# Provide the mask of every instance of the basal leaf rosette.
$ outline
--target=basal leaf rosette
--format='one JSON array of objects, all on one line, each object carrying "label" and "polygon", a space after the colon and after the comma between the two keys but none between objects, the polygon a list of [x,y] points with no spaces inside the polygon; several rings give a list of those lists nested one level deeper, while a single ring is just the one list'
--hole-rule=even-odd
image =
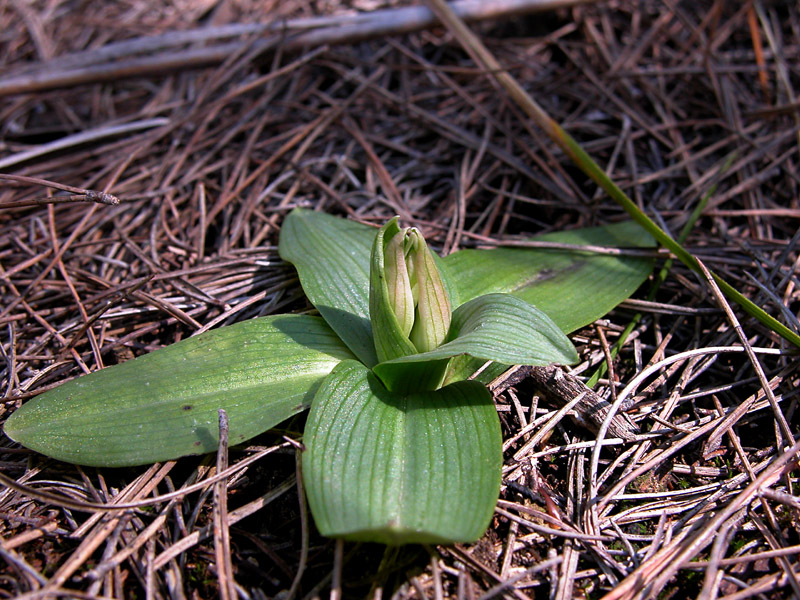
[{"label": "basal leaf rosette", "polygon": [[[490,392],[471,376],[484,360],[507,364],[572,364],[578,357],[564,333],[599,317],[632,292],[653,267],[648,258],[591,255],[584,251],[464,250],[442,259],[430,250],[416,228],[401,228],[395,218],[379,230],[321,213],[296,209],[283,221],[279,254],[296,266],[303,289],[321,315],[273,315],[210,331],[156,352],[67,383],[28,402],[5,423],[5,432],[14,440],[50,456],[75,463],[102,466],[131,466],[217,449],[217,411],[223,407],[229,415],[229,441],[242,442],[312,405],[304,436],[303,479],[319,532],[332,536],[391,544],[469,542],[480,537],[492,516],[500,484],[502,445],[499,420]],[[549,241],[597,245],[636,244],[637,229],[626,225],[556,234]]]}]

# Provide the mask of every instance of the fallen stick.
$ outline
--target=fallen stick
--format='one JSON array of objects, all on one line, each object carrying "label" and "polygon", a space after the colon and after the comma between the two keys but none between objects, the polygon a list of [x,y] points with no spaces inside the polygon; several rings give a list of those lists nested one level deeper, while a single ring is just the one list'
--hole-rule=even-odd
[{"label": "fallen stick", "polygon": [[0,159],[0,169],[7,169],[18,164],[83,144],[92,142],[109,137],[118,136],[129,133],[162,126],[168,124],[169,120],[164,118],[149,119],[91,129],[67,136],[31,149],[7,156]]},{"label": "fallen stick", "polygon": [[[611,407],[611,403],[601,397],[576,377],[567,373],[557,365],[539,366],[541,367],[525,366],[517,367],[508,371],[490,386],[493,392],[504,389],[528,377],[532,380],[536,388],[549,400],[561,408],[573,403],[568,415],[579,425],[596,434],[606,418]],[[638,426],[626,415],[617,413],[612,418],[608,433],[610,437],[616,437],[631,442],[639,432]]]},{"label": "fallen stick", "polygon": [[[24,68],[0,80],[0,96],[49,90],[123,78],[160,74],[165,72],[217,65],[235,53],[251,49],[255,55],[277,47],[294,50],[327,44],[345,44],[388,35],[397,35],[421,30],[436,25],[437,19],[429,8],[422,5],[347,15],[282,20],[269,23],[237,24],[174,32],[122,41],[91,50],[76,53]],[[516,16],[586,3],[591,0],[457,0],[452,3],[453,10],[465,21],[476,21]],[[208,44],[212,45],[185,47],[189,44]]]}]

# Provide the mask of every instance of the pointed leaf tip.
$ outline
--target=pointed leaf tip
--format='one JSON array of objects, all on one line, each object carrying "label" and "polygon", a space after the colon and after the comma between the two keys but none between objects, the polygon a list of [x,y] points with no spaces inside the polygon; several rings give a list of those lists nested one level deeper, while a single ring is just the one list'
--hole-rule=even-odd
[{"label": "pointed leaf tip", "polygon": [[419,371],[425,372],[426,365],[461,355],[467,355],[485,361],[495,361],[506,364],[545,365],[550,364],[575,364],[579,359],[576,350],[570,341],[548,316],[533,306],[509,294],[488,294],[469,301],[455,310],[448,342],[429,352],[402,357],[381,363],[374,367],[375,372],[389,389],[396,390],[407,389],[409,382],[425,381]]},{"label": "pointed leaf tip", "polygon": [[581,251],[578,247],[584,245],[615,247],[652,247],[655,241],[636,223],[629,221],[600,227],[572,230],[537,236],[533,240],[575,245],[576,249],[521,248],[467,249],[450,254],[444,260],[448,267],[452,279],[456,282],[463,302],[488,293],[510,293],[534,305],[547,314],[563,331],[568,333],[588,324],[603,316],[633,293],[652,272],[654,260],[646,257],[600,254]]}]

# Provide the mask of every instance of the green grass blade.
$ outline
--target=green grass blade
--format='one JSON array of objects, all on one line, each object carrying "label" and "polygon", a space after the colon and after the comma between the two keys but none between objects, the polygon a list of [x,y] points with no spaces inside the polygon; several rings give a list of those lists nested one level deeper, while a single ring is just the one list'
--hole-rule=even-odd
[{"label": "green grass blade", "polygon": [[326,536],[391,544],[473,542],[483,534],[491,518],[499,491],[502,456],[500,424],[490,393],[477,382],[461,382],[437,391],[404,395],[389,393],[366,367],[354,361],[345,361],[335,368],[315,396],[304,435],[303,476],[310,507],[319,531]]},{"label": "green grass blade", "polygon": [[[556,125],[558,135],[562,141],[562,146],[578,166],[628,212],[630,216],[646,230],[660,244],[669,250],[687,267],[701,276],[705,276],[696,258],[665,232],[642,211],[602,170],[597,164],[566,131]],[[725,295],[738,304],[747,313],[792,344],[800,348],[800,336],[773,317],[742,294],[715,273],[709,270],[711,276]]]},{"label": "green grass blade", "polygon": [[70,381],[29,401],[9,417],[3,430],[10,438],[33,450],[64,461],[93,466],[132,466],[214,451],[218,445],[218,408],[228,411],[230,444],[241,443],[307,408],[322,379],[342,360],[353,356],[320,317],[285,315],[255,319],[201,334],[143,356]]},{"label": "green grass blade", "polygon": [[[704,276],[696,258],[656,225],[606,174],[594,160],[583,149],[522,87],[500,64],[483,44],[467,27],[444,0],[428,0],[430,6],[477,63],[495,78],[524,112],[541,127],[556,144],[564,151],[579,168],[625,209],[627,213],[663,246],[668,249],[690,269]],[[800,347],[800,335],[787,327],[751,301],[717,275],[711,271],[711,276],[726,296],[741,306],[744,311],[794,345]]]},{"label": "green grass blade", "polygon": [[[695,207],[678,235],[678,243],[683,244],[702,213],[717,187],[716,181],[703,196]],[[651,282],[647,297],[648,302],[654,300],[661,285],[666,279],[673,264],[673,258],[666,260]],[[630,335],[638,324],[642,317],[642,313],[637,312],[619,336],[617,340],[611,348],[611,355],[612,359],[616,357]],[[608,369],[608,362],[603,362],[586,382],[587,387],[593,388],[606,373]],[[731,165],[738,153],[732,152],[720,168],[720,174],[724,173]]]}]

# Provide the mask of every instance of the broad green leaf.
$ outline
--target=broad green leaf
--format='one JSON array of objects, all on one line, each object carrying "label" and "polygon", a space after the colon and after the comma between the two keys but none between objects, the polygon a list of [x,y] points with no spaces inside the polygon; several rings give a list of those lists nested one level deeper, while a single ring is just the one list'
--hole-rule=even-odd
[{"label": "broad green leaf", "polygon": [[[466,249],[449,255],[444,260],[464,302],[481,295],[494,292],[511,293],[532,304],[545,313],[565,332],[573,331],[600,318],[633,293],[652,271],[654,259],[638,257],[608,255],[582,251],[539,248],[498,248],[489,250]],[[655,241],[635,223],[626,222],[607,226],[554,233],[535,237],[534,240],[577,245],[590,245],[612,247],[652,247]]]},{"label": "broad green leaf", "polygon": [[578,356],[571,342],[546,314],[524,301],[509,294],[488,294],[469,301],[455,310],[448,342],[429,352],[401,357],[375,365],[374,370],[388,388],[402,391],[422,378],[414,374],[417,369],[425,369],[427,363],[460,355],[466,355],[485,361],[490,360],[503,363],[533,365],[560,364],[572,364],[578,361]]},{"label": "broad green leaf", "polygon": [[281,257],[294,265],[297,270],[304,292],[330,326],[361,361],[370,366],[377,362],[369,318],[369,276],[371,247],[377,231],[361,224],[322,213],[295,208],[286,218],[281,228],[279,250]]},{"label": "broad green leaf", "polygon": [[228,411],[230,444],[241,443],[307,408],[322,379],[342,360],[353,356],[320,317],[293,315],[264,317],[213,330],[115,366],[70,381],[31,400],[10,416],[3,429],[10,438],[36,451],[64,461],[94,466],[130,466],[214,451],[218,446],[218,408]]},{"label": "broad green leaf", "polygon": [[303,475],[310,507],[319,531],[326,536],[391,544],[473,542],[482,535],[490,521],[499,491],[502,458],[501,435],[498,416],[489,393],[480,383],[465,381],[434,391],[406,395],[389,392],[367,368],[355,361],[344,361],[337,366],[315,395],[304,436]]}]

